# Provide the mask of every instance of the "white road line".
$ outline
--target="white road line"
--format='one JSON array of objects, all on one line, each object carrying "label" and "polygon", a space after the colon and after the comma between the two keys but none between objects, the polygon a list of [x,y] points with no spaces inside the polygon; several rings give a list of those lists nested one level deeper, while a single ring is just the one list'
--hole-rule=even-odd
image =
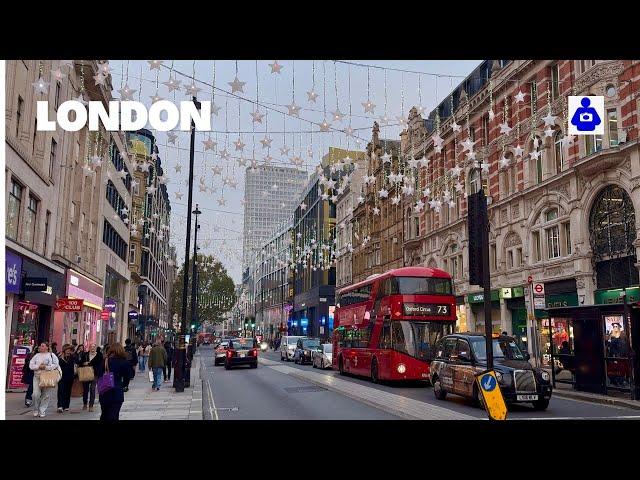
[{"label": "white road line", "polygon": [[[206,379],[207,387],[209,398],[209,412],[212,419],[215,415],[215,420],[219,420],[219,419],[215,405],[213,394],[211,388],[209,375],[206,375]],[[206,364],[201,357],[201,364],[204,368],[206,374],[207,369]]]},{"label": "white road line", "polygon": [[526,420],[606,420],[629,419],[633,419],[640,420],[640,415],[629,415],[625,416],[607,416],[585,417],[583,416],[579,417],[529,417],[510,419],[515,421]]},{"label": "white road line", "polygon": [[617,405],[606,403],[598,403],[591,401],[582,399],[566,397],[558,395],[556,395],[555,398],[558,399],[589,404],[592,405],[597,405],[609,408],[625,410],[631,410],[634,408],[622,405]]}]

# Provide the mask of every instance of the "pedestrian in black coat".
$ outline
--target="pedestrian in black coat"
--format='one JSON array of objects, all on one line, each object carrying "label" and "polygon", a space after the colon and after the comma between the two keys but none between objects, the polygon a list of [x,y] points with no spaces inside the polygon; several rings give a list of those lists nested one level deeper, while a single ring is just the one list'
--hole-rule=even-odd
[{"label": "pedestrian in black coat", "polygon": [[167,360],[164,368],[163,369],[164,378],[164,382],[170,382],[171,378],[172,365],[173,361],[174,350],[171,342],[167,341],[164,345],[164,347],[167,353]]},{"label": "pedestrian in black coat", "polygon": [[59,364],[62,371],[62,376],[57,386],[57,410],[59,414],[69,410],[71,394],[75,373],[75,364],[73,352],[73,347],[69,344],[64,344],[59,357]]},{"label": "pedestrian in black coat", "polygon": [[110,345],[108,357],[105,362],[109,372],[113,373],[114,377],[114,387],[100,395],[99,399],[102,411],[100,420],[105,421],[114,421],[119,420],[119,414],[124,398],[124,394],[123,385],[126,380],[131,378],[131,368],[124,349],[120,343]]},{"label": "pedestrian in black coat", "polygon": [[99,348],[94,343],[90,347],[89,352],[83,352],[79,354],[77,361],[79,366],[91,366],[94,371],[94,380],[89,382],[83,382],[83,410],[87,409],[91,412],[94,406],[97,380],[103,374],[104,366],[104,358]]},{"label": "pedestrian in black coat", "polygon": [[33,385],[34,371],[29,368],[29,362],[38,351],[38,349],[34,347],[33,350],[25,360],[25,363],[22,371],[23,375],[22,379],[22,383],[27,385],[27,390],[25,396],[25,406],[28,407],[32,406],[33,402],[32,396],[33,394]]}]

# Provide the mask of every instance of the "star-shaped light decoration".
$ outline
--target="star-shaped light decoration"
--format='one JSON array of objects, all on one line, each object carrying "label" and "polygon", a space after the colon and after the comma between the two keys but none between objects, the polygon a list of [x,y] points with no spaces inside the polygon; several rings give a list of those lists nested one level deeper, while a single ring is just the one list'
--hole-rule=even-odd
[{"label": "star-shaped light decoration", "polygon": [[392,205],[398,205],[400,202],[401,198],[398,196],[394,196],[391,200]]},{"label": "star-shaped light decoration", "polygon": [[386,152],[380,157],[384,164],[385,163],[390,163],[391,161],[391,156],[387,153],[389,152]]},{"label": "star-shaped light decoration", "polygon": [[280,74],[283,67],[283,65],[280,65],[276,59],[274,62],[274,63],[268,65],[271,67],[271,73],[275,73]]},{"label": "star-shaped light decoration", "polygon": [[457,124],[455,120],[454,120],[451,126],[454,133],[457,133],[461,131],[461,126],[458,124]]},{"label": "star-shaped light decoration", "polygon": [[239,138],[234,142],[233,142],[235,146],[235,150],[238,151],[238,150],[242,151],[245,146],[246,145],[242,142],[241,138]]},{"label": "star-shaped light decoration", "polygon": [[107,76],[111,74],[111,68],[108,61],[106,61],[106,62],[98,64],[98,68],[103,74],[103,75]]},{"label": "star-shaped light decoration", "polygon": [[437,200],[433,199],[432,200],[428,202],[431,209],[434,210],[436,209],[437,204]]},{"label": "star-shaped light decoration", "polygon": [[[307,207],[307,203],[306,205],[303,201],[300,205],[300,209],[304,211]],[[300,238],[299,236],[298,238]]]},{"label": "star-shaped light decoration", "polygon": [[247,160],[244,158],[242,157],[237,160],[240,167],[241,166],[246,166],[246,164]]},{"label": "star-shaped light decoration", "polygon": [[337,203],[338,198],[335,194],[330,197],[330,201],[333,203]]},{"label": "star-shaped light decoration", "polygon": [[37,81],[32,83],[32,85],[36,93],[41,94],[47,94],[49,88],[50,82],[47,82],[40,76]]},{"label": "star-shaped light decoration", "polygon": [[342,187],[337,188],[336,190],[336,194],[338,195],[342,195],[344,192],[344,187],[340,186]]},{"label": "star-shaped light decoration", "polygon": [[154,195],[156,193],[157,187],[151,186],[150,186],[146,188],[148,194]]},{"label": "star-shaped light decoration", "polygon": [[197,87],[194,81],[191,85],[185,86],[185,89],[187,96],[197,96],[198,92],[201,91],[201,88]]},{"label": "star-shaped light decoration", "polygon": [[322,132],[326,132],[330,130],[331,124],[328,123],[326,119],[320,124],[319,123],[320,131]]},{"label": "star-shaped light decoration", "polygon": [[151,165],[151,164],[146,162],[142,162],[138,165],[140,170],[146,173],[148,172]]},{"label": "star-shaped light decoration", "polygon": [[269,155],[267,155],[263,157],[263,162],[264,160],[265,165],[269,165],[275,159]]},{"label": "star-shaped light decoration", "polygon": [[122,88],[117,91],[120,93],[120,99],[121,101],[128,100],[132,100],[133,98],[133,94],[138,90],[132,89],[127,84]]},{"label": "star-shaped light decoration", "polygon": [[541,118],[545,121],[544,122],[545,126],[552,126],[554,125],[557,118],[557,116],[553,116],[549,110],[549,113],[544,117]]},{"label": "star-shaped light decoration", "polygon": [[170,178],[164,175],[161,175],[157,177],[158,181],[161,185],[165,185],[168,183],[169,179]]},{"label": "star-shaped light decoration", "polygon": [[503,154],[499,162],[501,168],[506,168],[508,167],[510,163],[510,159],[505,157]]},{"label": "star-shaped light decoration", "polygon": [[271,190],[277,191],[278,189],[278,185],[275,183],[274,183],[271,188],[273,189]]},{"label": "star-shaped light decoration", "polygon": [[459,176],[463,169],[457,165],[451,169],[451,172],[452,176],[456,177],[460,177]]},{"label": "star-shaped light decoration", "polygon": [[566,135],[561,139],[561,143],[564,148],[568,148],[568,147],[572,146],[575,140],[575,136],[573,135]]},{"label": "star-shaped light decoration", "polygon": [[102,74],[102,72],[98,71],[99,72],[95,75],[93,77],[95,85],[100,85],[105,86],[105,82],[107,77]]},{"label": "star-shaped light decoration", "polygon": [[428,198],[431,194],[431,189],[428,187],[422,191],[422,193],[423,197]]},{"label": "star-shaped light decoration", "polygon": [[519,143],[514,149],[513,147],[514,156],[517,157],[522,157],[524,150],[520,145]]},{"label": "star-shaped light decoration", "polygon": [[402,128],[406,127],[407,123],[407,118],[402,115],[398,116],[396,116],[396,118],[398,125]]},{"label": "star-shaped light decoration", "polygon": [[379,197],[382,198],[388,198],[388,192],[387,190],[383,188],[378,193]]},{"label": "star-shaped light decoration", "polygon": [[467,151],[471,152],[473,148],[475,142],[470,139],[471,138],[466,138],[461,144],[463,147],[463,152],[466,151]]},{"label": "star-shaped light decoration", "polygon": [[471,150],[468,154],[467,152],[467,160],[471,161],[475,161],[476,157],[476,152],[472,151]]},{"label": "star-shaped light decoration", "polygon": [[181,80],[174,79],[174,78],[170,76],[168,80],[164,82],[162,82],[168,89],[170,93],[175,90],[179,90],[180,88]]},{"label": "star-shaped light decoration", "polygon": [[199,185],[199,191],[201,192],[205,192],[207,191],[207,187],[203,184]]},{"label": "star-shaped light decoration", "polygon": [[155,69],[160,70],[160,66],[163,64],[163,60],[147,60],[147,61],[149,64],[150,70],[151,70]]},{"label": "star-shaped light decoration", "polygon": [[175,133],[170,131],[168,133],[167,131],[168,142],[175,145],[176,140],[178,137],[179,136]]},{"label": "star-shaped light decoration", "polygon": [[317,94],[313,89],[311,90],[306,92],[308,96],[308,100],[309,102],[313,102],[315,103],[318,96],[318,92]]},{"label": "star-shaped light decoration", "polygon": [[152,99],[152,103],[155,103],[159,101],[163,100],[163,97],[159,96],[156,91],[156,94],[152,96],[148,97]]},{"label": "star-shaped light decoration", "polygon": [[98,155],[94,155],[90,157],[91,164],[96,168],[101,166],[102,164],[102,158]]},{"label": "star-shaped light decoration", "polygon": [[87,176],[91,175],[94,173],[89,164],[85,164],[83,167],[84,175]]},{"label": "star-shaped light decoration", "polygon": [[127,225],[129,224],[129,220],[130,219],[126,218],[122,220],[124,221],[123,222]]},{"label": "star-shaped light decoration", "polygon": [[331,112],[333,117],[333,120],[336,121],[341,122],[344,116],[344,114],[340,112],[339,108],[337,106],[335,112]]},{"label": "star-shaped light decoration", "polygon": [[485,162],[484,161],[481,165],[482,170],[484,173],[488,173],[489,171],[489,164]]},{"label": "star-shaped light decoration", "polygon": [[266,136],[259,142],[262,144],[262,148],[264,149],[267,148],[271,148],[271,144],[273,140],[267,136]]},{"label": "star-shaped light decoration", "polygon": [[120,210],[122,215],[128,215],[129,210],[125,207]]},{"label": "star-shaped light decoration", "polygon": [[322,200],[328,200],[329,196],[327,193],[323,193],[321,196]]},{"label": "star-shaped light decoration", "polygon": [[177,164],[174,166],[174,170],[175,168],[176,173],[181,173],[181,168],[183,167],[179,164]]},{"label": "star-shaped light decoration", "polygon": [[288,114],[291,116],[299,116],[299,113],[300,107],[295,104],[295,101],[292,101],[292,103],[286,106],[288,109],[289,110]]},{"label": "star-shaped light decoration", "polygon": [[406,185],[402,187],[402,193],[407,196],[409,196],[413,195],[414,191],[414,187],[410,185]]},{"label": "star-shaped light decoration", "polygon": [[439,147],[441,147],[444,141],[440,136],[441,135],[437,134],[432,137],[432,138],[434,146]]},{"label": "star-shaped light decoration", "polygon": [[359,195],[357,198],[357,203],[360,204],[364,203],[365,199],[362,195]]},{"label": "star-shaped light decoration", "polygon": [[118,171],[119,178],[126,179],[127,175],[127,172],[123,169],[122,169]]},{"label": "star-shaped light decoration", "polygon": [[214,175],[221,175],[222,169],[219,165],[214,165],[211,169]]},{"label": "star-shaped light decoration", "polygon": [[225,206],[226,204],[226,199],[224,197],[220,197],[217,201],[219,206]]},{"label": "star-shaped light decoration", "polygon": [[420,165],[425,168],[428,167],[429,161],[427,157],[423,155],[423,156],[420,160]]},{"label": "star-shaped light decoration", "polygon": [[454,185],[456,190],[458,193],[462,192],[464,188],[463,183],[462,185],[459,181]]},{"label": "star-shaped light decoration", "polygon": [[490,122],[491,121],[493,121],[495,117],[495,114],[493,110],[491,108],[488,112]]},{"label": "star-shaped light decoration", "polygon": [[[226,148],[222,149],[224,150],[219,151],[219,156],[227,161],[230,156],[230,153],[228,152]],[[256,164],[257,166],[257,163]]]},{"label": "star-shaped light decoration", "polygon": [[219,111],[220,109],[221,111],[221,107],[217,106],[212,100],[211,105],[211,110],[212,114],[217,116]]},{"label": "star-shaped light decoration", "polygon": [[255,123],[262,123],[262,119],[265,115],[261,113],[257,108],[256,111],[250,113],[250,114],[252,117],[252,122]]},{"label": "star-shaped light decoration", "polygon": [[407,163],[409,164],[410,168],[414,168],[413,169],[417,168],[420,161],[412,157]]},{"label": "star-shaped light decoration", "polygon": [[374,104],[369,100],[366,101],[368,102],[362,102],[363,107],[364,109],[364,113],[369,113],[374,114],[374,110],[376,105]]},{"label": "star-shaped light decoration", "polygon": [[281,156],[287,156],[290,150],[290,148],[285,145],[286,146],[281,147],[280,150]]},{"label": "star-shaped light decoration", "polygon": [[518,92],[514,97],[517,103],[522,102],[524,102],[525,95],[520,89]]},{"label": "star-shaped light decoration", "polygon": [[544,131],[545,135],[545,138],[554,136],[555,130],[550,127]]},{"label": "star-shaped light decoration", "polygon": [[417,213],[421,212],[423,209],[425,204],[421,201],[423,200],[418,200],[416,203],[415,207],[414,205],[414,211]]},{"label": "star-shaped light decoration", "polygon": [[228,85],[231,86],[232,90],[231,92],[232,94],[238,91],[242,93],[244,93],[243,89],[246,82],[243,82],[238,79],[237,75],[236,75],[233,82],[228,82]]},{"label": "star-shaped light decoration", "polygon": [[500,134],[508,134],[511,132],[512,128],[510,127],[509,126],[507,122],[505,120],[505,122],[500,124]]},{"label": "star-shaped light decoration", "polygon": [[202,141],[204,148],[205,152],[207,150],[214,150],[214,148],[217,144],[213,139],[212,141],[211,137],[208,137],[207,139]]}]

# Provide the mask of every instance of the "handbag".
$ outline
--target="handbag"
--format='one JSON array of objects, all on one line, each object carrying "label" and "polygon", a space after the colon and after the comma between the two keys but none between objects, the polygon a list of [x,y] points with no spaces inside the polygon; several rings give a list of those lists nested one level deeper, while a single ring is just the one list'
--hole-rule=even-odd
[{"label": "handbag", "polygon": [[39,379],[39,388],[51,388],[56,387],[62,376],[62,372],[58,364],[58,366],[52,370],[44,370],[40,372]]},{"label": "handbag", "polygon": [[78,368],[78,377],[80,382],[89,382],[94,380],[95,379],[94,370],[92,366],[82,366]]},{"label": "handbag", "polygon": [[108,368],[108,358],[105,361],[105,373],[98,379],[97,384],[99,395],[102,395],[107,392],[111,390],[115,387],[115,378],[113,372],[110,372]]},{"label": "handbag", "polygon": [[154,381],[154,377],[153,372],[154,371],[150,370],[148,372],[148,377],[150,382],[153,382]]},{"label": "handbag", "polygon": [[81,381],[77,378],[75,378],[73,384],[72,383],[71,396],[74,397],[82,397],[83,395],[83,386]]}]

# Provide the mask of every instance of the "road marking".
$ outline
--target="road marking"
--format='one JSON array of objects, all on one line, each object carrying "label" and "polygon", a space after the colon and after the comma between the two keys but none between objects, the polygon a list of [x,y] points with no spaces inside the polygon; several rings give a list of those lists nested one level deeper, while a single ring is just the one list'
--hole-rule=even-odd
[{"label": "road marking", "polygon": [[640,415],[629,415],[625,416],[612,416],[580,417],[528,417],[511,419],[516,421],[525,420],[606,420],[629,419],[635,419],[640,420]]},{"label": "road marking", "polygon": [[606,403],[600,403],[582,399],[566,397],[561,395],[556,395],[555,398],[565,400],[577,402],[584,403],[596,406],[601,406],[609,408],[625,410],[631,410],[634,408],[627,406],[621,405],[617,405]]},{"label": "road marking", "polygon": [[[214,399],[212,391],[211,386],[209,375],[206,375],[207,380],[206,380],[209,399],[209,412],[212,419],[215,415],[215,420],[219,420],[219,419],[215,405]],[[208,370],[205,362],[201,357],[201,365],[206,373]]]}]

